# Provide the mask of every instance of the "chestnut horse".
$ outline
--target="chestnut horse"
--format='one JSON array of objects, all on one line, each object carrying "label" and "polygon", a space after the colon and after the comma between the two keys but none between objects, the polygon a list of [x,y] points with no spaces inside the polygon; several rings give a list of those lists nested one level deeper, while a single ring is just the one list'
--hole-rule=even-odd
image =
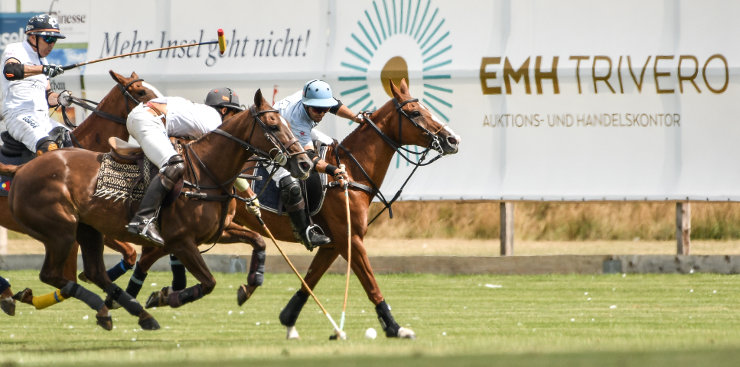
[{"label": "chestnut horse", "polygon": [[[71,131],[72,142],[78,147],[99,152],[107,152],[111,148],[108,142],[108,137],[114,136],[124,139],[128,139],[128,132],[125,125],[127,114],[138,104],[157,97],[156,89],[143,82],[134,71],[130,77],[125,77],[110,70],[111,76],[116,84],[101,101],[91,115],[86,118],[82,123]],[[0,212],[5,214],[0,216],[0,225],[14,231],[25,232],[13,219],[8,209],[8,196],[0,196]],[[105,241],[108,246],[121,252],[126,260],[132,264],[136,261],[136,252],[132,247],[108,238]],[[64,274],[66,278],[73,281],[75,276],[77,261],[77,254],[74,250],[70,255]],[[75,98],[75,102],[85,102]]]},{"label": "chestnut horse", "polygon": [[[327,162],[337,165],[344,163],[351,183],[349,195],[351,215],[352,252],[351,267],[361,283],[369,299],[375,306],[382,327],[388,337],[414,338],[415,334],[411,329],[400,327],[394,319],[377,283],[364,247],[364,237],[367,231],[369,206],[386,174],[392,158],[396,153],[405,154],[403,145],[414,145],[436,151],[442,155],[457,153],[460,138],[416,99],[410,96],[406,81],[402,80],[399,87],[390,82],[393,98],[368,117],[365,122],[352,132],[338,145],[330,146],[326,154]],[[320,246],[308,270],[305,281],[312,290],[338,256],[347,257],[347,224],[344,191],[335,186],[327,190],[322,209],[314,218],[333,240],[331,245]],[[287,329],[288,338],[299,338],[295,326],[298,316],[308,297],[306,289],[300,289],[280,314],[280,321]],[[278,240],[296,242],[288,217],[265,210],[262,215],[264,222]],[[239,205],[234,221],[267,235],[255,217],[247,211],[243,205]],[[145,248],[138,263],[153,264],[155,260],[164,255],[159,249]],[[238,300],[241,305],[255,288],[243,284],[238,291]],[[156,292],[149,299],[155,298]]]},{"label": "chestnut horse", "polygon": [[[62,276],[62,268],[77,240],[81,249],[85,275],[131,314],[139,317],[139,325],[146,330],[158,329],[159,325],[137,301],[110,280],[105,271],[103,260],[103,235],[143,245],[151,244],[125,229],[130,208],[124,201],[116,201],[94,196],[95,188],[104,154],[73,148],[54,151],[37,158],[22,166],[0,165],[0,173],[16,177],[9,196],[10,210],[19,225],[30,235],[44,244],[46,255],[40,274],[41,281],[61,289],[63,296],[79,299],[95,310],[98,324],[107,330],[112,330],[112,321],[108,308],[99,296]],[[200,299],[214,289],[216,282],[198,250],[198,245],[216,237],[233,218],[236,205],[233,199],[233,182],[249,157],[255,154],[266,160],[272,160],[278,156],[287,157],[287,168],[294,177],[305,178],[312,167],[311,162],[277,111],[273,110],[258,90],[254,99],[255,105],[228,119],[217,129],[189,145],[184,155],[187,169],[183,179],[192,184],[172,205],[162,209],[160,215],[164,249],[178,258],[200,283],[169,295],[177,306]]]}]

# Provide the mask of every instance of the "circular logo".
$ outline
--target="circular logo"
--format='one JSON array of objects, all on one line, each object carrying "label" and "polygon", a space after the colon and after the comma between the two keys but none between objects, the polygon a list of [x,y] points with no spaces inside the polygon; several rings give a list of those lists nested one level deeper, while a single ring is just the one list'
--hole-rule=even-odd
[{"label": "circular logo", "polygon": [[339,84],[339,95],[351,110],[374,110],[392,97],[389,82],[399,84],[402,79],[406,79],[414,96],[447,123],[452,105],[449,100],[454,90],[443,85],[444,81],[451,79],[451,74],[444,68],[452,63],[450,33],[445,26],[445,18],[440,15],[439,7],[433,7],[430,0],[375,0],[369,8],[365,9],[357,23],[356,29],[351,33],[351,40],[345,48],[345,54],[340,63]]}]

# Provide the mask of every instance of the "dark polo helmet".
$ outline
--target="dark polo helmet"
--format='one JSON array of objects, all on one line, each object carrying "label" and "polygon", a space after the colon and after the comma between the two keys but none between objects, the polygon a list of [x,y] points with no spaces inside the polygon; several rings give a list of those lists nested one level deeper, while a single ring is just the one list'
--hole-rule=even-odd
[{"label": "dark polo helmet", "polygon": [[47,14],[39,14],[30,18],[26,26],[25,33],[28,34],[46,36],[52,36],[63,39],[67,36],[62,35],[56,18]]},{"label": "dark polo helmet", "polygon": [[205,99],[205,104],[212,107],[217,108],[225,107],[234,109],[239,110],[244,110],[244,108],[240,105],[238,95],[232,91],[233,90],[227,87],[223,87],[221,88],[216,88],[209,91]]}]

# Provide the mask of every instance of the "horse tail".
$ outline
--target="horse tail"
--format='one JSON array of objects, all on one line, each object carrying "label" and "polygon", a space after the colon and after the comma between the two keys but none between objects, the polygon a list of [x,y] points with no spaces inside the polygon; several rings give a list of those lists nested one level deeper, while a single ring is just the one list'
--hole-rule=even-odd
[{"label": "horse tail", "polygon": [[0,175],[10,177],[14,177],[16,173],[18,170],[22,165],[16,165],[0,163]]}]

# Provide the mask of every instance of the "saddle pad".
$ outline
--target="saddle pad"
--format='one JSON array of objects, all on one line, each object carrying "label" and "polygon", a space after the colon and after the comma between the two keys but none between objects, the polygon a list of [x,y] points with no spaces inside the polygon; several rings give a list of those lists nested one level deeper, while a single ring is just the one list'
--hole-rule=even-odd
[{"label": "saddle pad", "polygon": [[115,201],[122,200],[126,201],[132,199],[137,201],[142,199],[148,187],[151,179],[151,171],[152,165],[148,160],[144,160],[143,171],[144,175],[137,164],[124,164],[117,162],[111,157],[110,153],[105,153],[103,157],[97,180],[95,192],[93,196]]},{"label": "saddle pad", "polygon": [[[280,191],[274,180],[268,179],[269,173],[265,167],[259,166],[254,174],[263,177],[263,180],[251,180],[251,187],[254,192],[259,195],[264,187],[264,193],[259,196],[260,208],[280,215],[284,215],[285,209],[280,200]],[[304,196],[307,200],[310,216],[316,215],[322,208],[328,180],[328,176],[323,173],[318,173],[313,169],[308,179],[301,185]],[[320,157],[324,158],[327,150],[327,146],[319,146],[319,153]]]}]

